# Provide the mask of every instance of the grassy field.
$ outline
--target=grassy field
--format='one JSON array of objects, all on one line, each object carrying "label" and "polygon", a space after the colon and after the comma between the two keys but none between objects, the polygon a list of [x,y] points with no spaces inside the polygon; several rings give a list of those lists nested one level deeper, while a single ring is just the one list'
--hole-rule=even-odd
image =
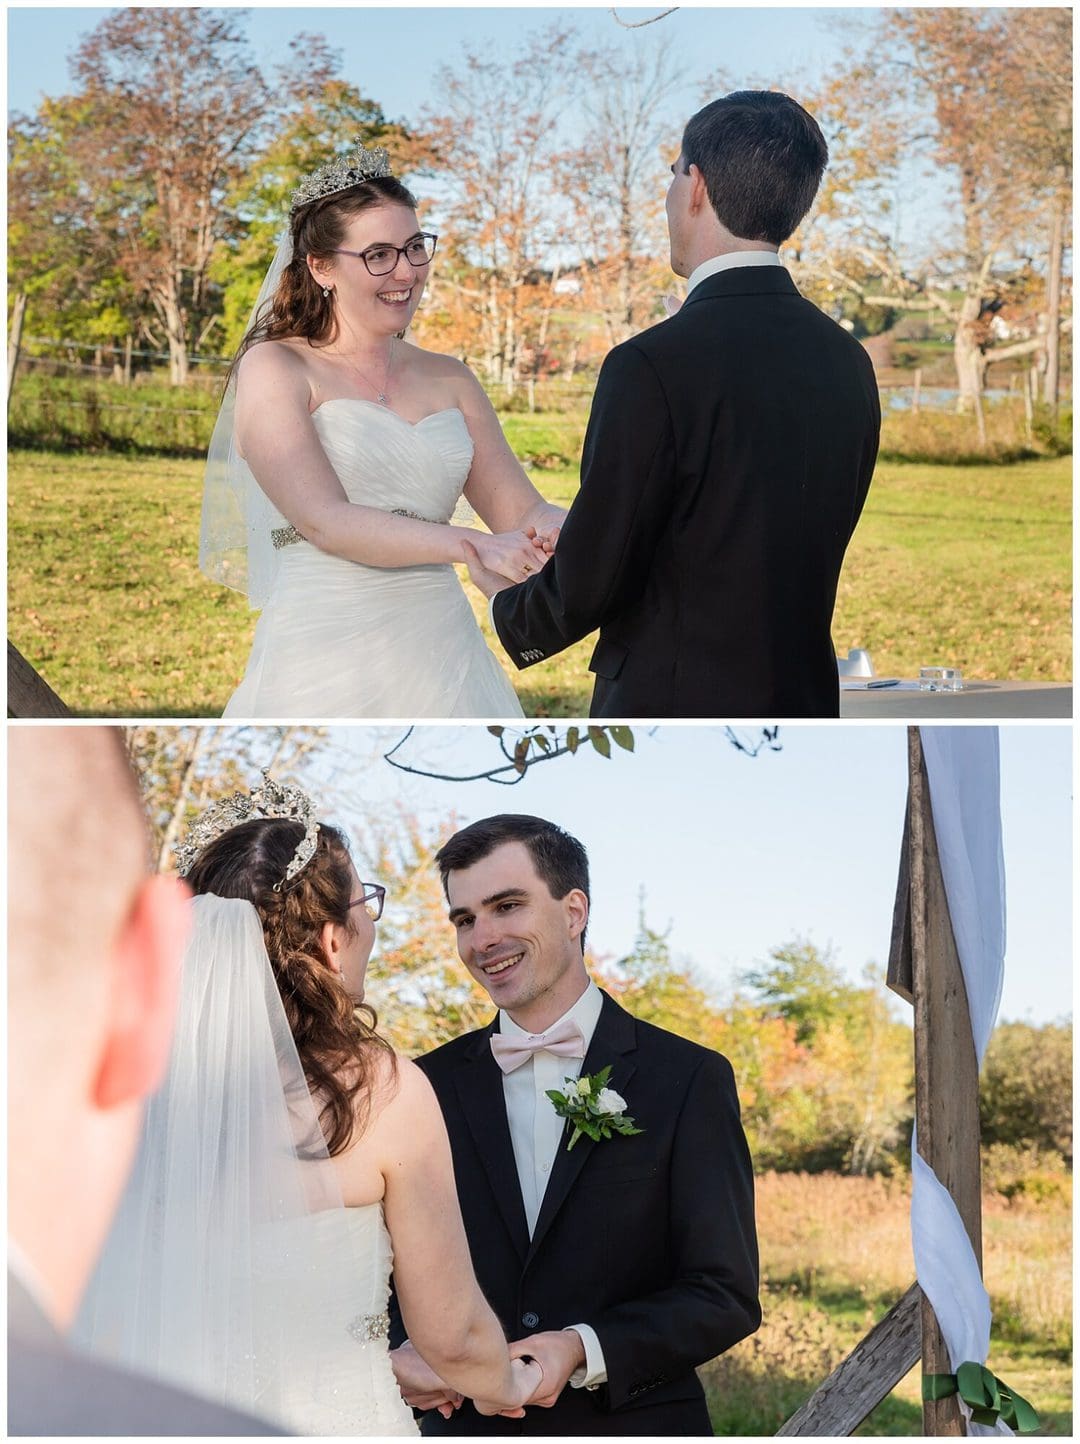
[{"label": "grassy field", "polygon": [[[701,1371],[717,1435],[772,1435],[912,1283],[908,1182],[770,1173],[758,1180],[758,1220],[763,1282],[763,1324],[758,1333]],[[1072,1431],[1071,1326],[1072,1308],[1070,1203],[1060,1201],[1039,1207],[1009,1205],[996,1194],[984,1198],[984,1275],[994,1314],[989,1367],[1034,1404],[1045,1434],[1068,1436]],[[856,1431],[862,1435],[921,1435],[920,1374],[916,1367]]]},{"label": "grassy field", "polygon": [[[201,578],[196,563],[202,463],[163,457],[35,451],[14,451],[9,458],[9,637],[75,712],[88,715],[217,716],[242,673],[255,621],[242,598]],[[882,674],[913,676],[922,663],[958,664],[969,678],[1067,680],[1070,674],[1071,460],[1065,457],[977,467],[882,462],[841,579],[834,633],[837,650],[866,646]],[[519,415],[506,418],[508,435],[546,495],[565,505],[574,495],[583,418]],[[592,682],[587,669],[592,641],[588,638],[564,654],[512,677],[529,715],[578,716],[586,711]],[[475,609],[486,631],[486,607],[474,592]]]}]

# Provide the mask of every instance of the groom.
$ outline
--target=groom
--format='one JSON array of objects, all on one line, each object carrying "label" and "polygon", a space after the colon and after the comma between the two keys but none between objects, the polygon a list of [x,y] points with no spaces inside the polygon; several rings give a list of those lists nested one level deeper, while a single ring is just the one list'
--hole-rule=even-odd
[{"label": "groom", "polygon": [[688,121],[666,200],[672,270],[688,280],[688,296],[677,314],[614,348],[601,368],[584,444],[580,489],[564,524],[552,565],[515,587],[470,559],[472,579],[493,600],[492,621],[509,656],[520,669],[559,652],[600,627],[590,666],[596,678],[590,714],[596,717],[838,717],[838,675],[830,628],[841,565],[869,487],[877,452],[881,414],[871,362],[857,341],[799,293],[777,254],[814,201],[828,156],[817,122],[790,97],[771,91],[742,91],[712,102]]},{"label": "groom", "polygon": [[[500,1010],[493,1022],[418,1059],[441,1103],[452,1147],[460,1202],[478,1281],[513,1341],[512,1354],[536,1357],[544,1368],[542,1391],[520,1418],[484,1418],[428,1376],[409,1345],[394,1358],[405,1397],[425,1408],[424,1434],[629,1435],[710,1435],[709,1415],[695,1369],[753,1332],[760,1322],[752,1172],[730,1064],[716,1053],[632,1017],[589,981],[582,952],[589,908],[588,864],[583,846],[552,823],[532,816],[502,815],[476,822],[452,837],[437,855],[460,957]],[[545,1092],[610,1066],[609,1083],[641,1132],[568,1145],[570,1135]]]}]

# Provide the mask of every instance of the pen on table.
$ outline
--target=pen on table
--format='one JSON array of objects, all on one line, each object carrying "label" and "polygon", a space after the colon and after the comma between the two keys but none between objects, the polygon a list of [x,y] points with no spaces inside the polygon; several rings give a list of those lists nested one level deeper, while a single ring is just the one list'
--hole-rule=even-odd
[{"label": "pen on table", "polygon": [[873,689],[890,687],[899,685],[900,679],[875,679],[867,682],[867,689]]}]

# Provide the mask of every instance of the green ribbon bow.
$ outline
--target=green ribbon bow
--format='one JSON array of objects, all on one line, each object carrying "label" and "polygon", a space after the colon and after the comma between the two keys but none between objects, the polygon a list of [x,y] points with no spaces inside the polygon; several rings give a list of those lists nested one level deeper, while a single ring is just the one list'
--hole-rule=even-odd
[{"label": "green ribbon bow", "polygon": [[993,1427],[999,1418],[1017,1433],[1031,1433],[1039,1427],[1039,1420],[1036,1412],[1029,1402],[992,1373],[983,1365],[970,1361],[961,1364],[955,1374],[926,1374],[922,1382],[923,1401],[939,1400],[957,1394],[971,1409],[973,1422]]}]

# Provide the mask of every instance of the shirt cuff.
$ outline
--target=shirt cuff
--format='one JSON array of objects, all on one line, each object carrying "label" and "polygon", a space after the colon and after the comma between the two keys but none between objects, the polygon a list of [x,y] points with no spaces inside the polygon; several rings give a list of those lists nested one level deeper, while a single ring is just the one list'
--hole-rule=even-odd
[{"label": "shirt cuff", "polygon": [[582,1341],[586,1356],[585,1364],[577,1369],[570,1377],[569,1382],[572,1387],[579,1388],[594,1389],[607,1382],[606,1364],[598,1337],[590,1325],[583,1324],[568,1326],[572,1331],[577,1332]]},{"label": "shirt cuff", "polygon": [[495,630],[494,607],[494,595],[488,599],[488,618],[493,631]]}]

